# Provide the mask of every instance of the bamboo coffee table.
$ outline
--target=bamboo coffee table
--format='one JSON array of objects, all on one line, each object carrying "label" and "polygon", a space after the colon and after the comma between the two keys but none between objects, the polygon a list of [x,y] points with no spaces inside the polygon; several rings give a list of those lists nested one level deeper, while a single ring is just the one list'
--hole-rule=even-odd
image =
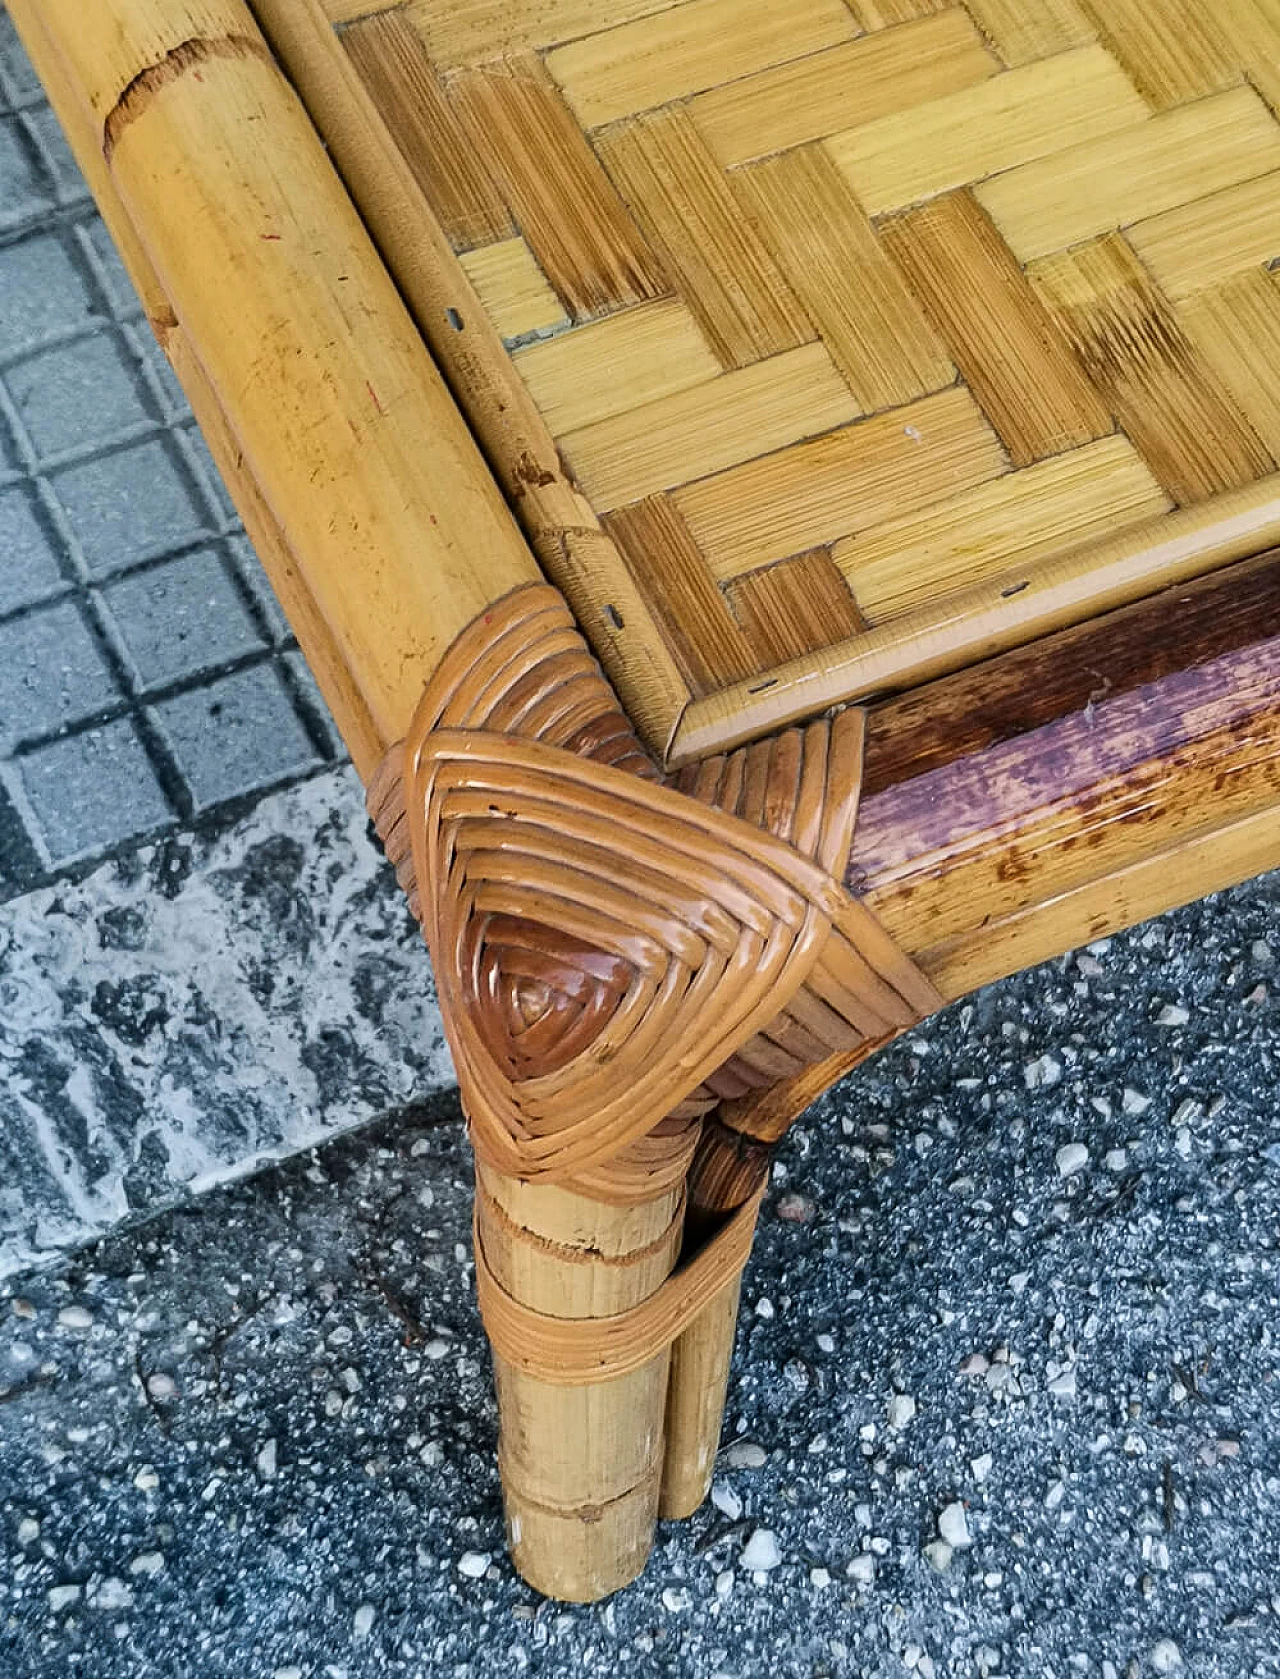
[{"label": "bamboo coffee table", "polygon": [[117,242],[368,788],[371,810],[425,930],[477,1155],[476,1278],[497,1372],[508,1533],[517,1567],[552,1596],[595,1599],[642,1568],[657,1514],[686,1515],[704,1498],[718,1437],[738,1291],[771,1148],[805,1104],[882,1043],[972,988],[1280,862],[1280,290],[1280,4],[1267,0],[410,0],[8,0]]}]

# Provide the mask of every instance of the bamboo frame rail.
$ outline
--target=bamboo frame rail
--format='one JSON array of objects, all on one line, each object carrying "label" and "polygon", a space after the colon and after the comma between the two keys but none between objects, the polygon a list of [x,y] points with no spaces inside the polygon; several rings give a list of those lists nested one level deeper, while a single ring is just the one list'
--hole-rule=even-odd
[{"label": "bamboo frame rail", "polygon": [[[551,1595],[595,1599],[642,1568],[657,1512],[684,1514],[704,1497],[718,1434],[741,1267],[772,1144],[828,1082],[934,1007],[1000,975],[1280,862],[1280,556],[1246,557],[1279,538],[1271,479],[1090,553],[1091,593],[1074,563],[1023,574],[1002,607],[979,592],[957,619],[940,612],[915,661],[861,677],[879,687],[992,651],[996,656],[911,692],[724,751],[725,745],[843,696],[820,682],[743,704],[737,722],[705,701],[686,712],[667,765],[656,762],[683,705],[681,682],[606,536],[562,469],[536,412],[496,376],[484,328],[365,97],[331,52],[304,50],[316,7],[257,0],[278,49],[315,70],[304,91],[386,251],[403,211],[418,240],[397,291],[306,115],[240,0],[12,0],[12,12],[369,789],[371,810],[429,940],[477,1153],[477,1276],[495,1342],[509,1535],[518,1567]],[[585,627],[628,699],[624,713],[543,572],[588,602]],[[422,339],[439,350],[491,457],[484,460]],[[1152,596],[1148,591],[1209,564],[1222,569]]]}]

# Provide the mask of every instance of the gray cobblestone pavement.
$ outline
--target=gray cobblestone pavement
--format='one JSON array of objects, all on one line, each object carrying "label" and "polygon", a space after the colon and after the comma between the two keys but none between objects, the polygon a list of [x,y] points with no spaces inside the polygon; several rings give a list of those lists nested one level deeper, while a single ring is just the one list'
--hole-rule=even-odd
[{"label": "gray cobblestone pavement", "polygon": [[688,1524],[663,1527],[647,1576],[603,1606],[569,1609],[541,1601],[515,1578],[502,1551],[491,1388],[468,1267],[469,1166],[453,1099],[408,1114],[84,1252],[64,1269],[0,1289],[0,1673],[7,1679],[231,1679],[510,1679],[510,1675],[776,1679],[1148,1679],[1276,1679],[1280,1674],[1280,1148],[1275,926],[1280,879],[1272,877],[1001,985],[943,1016],[860,1071],[802,1122],[781,1153],[750,1270],[714,1500]]},{"label": "gray cobblestone pavement", "polygon": [[329,721],[196,430],[5,15],[0,11],[0,901],[91,863],[144,836],[235,816],[264,792],[325,768],[342,755]]}]

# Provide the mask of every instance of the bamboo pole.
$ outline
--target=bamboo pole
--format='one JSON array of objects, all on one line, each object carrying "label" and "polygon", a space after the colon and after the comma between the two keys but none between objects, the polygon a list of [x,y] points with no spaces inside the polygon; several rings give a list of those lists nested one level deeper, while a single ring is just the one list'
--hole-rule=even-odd
[{"label": "bamboo pole", "polygon": [[668,752],[668,764],[678,766],[727,750],[829,707],[915,687],[1071,625],[1086,622],[1141,597],[1245,559],[1280,540],[1280,473],[1240,487],[1032,566],[940,596],[936,602],[695,701],[685,711]]},{"label": "bamboo pole", "polygon": [[36,10],[34,0],[16,0],[8,7],[154,332],[175,371],[220,474],[329,707],[358,773],[367,781],[391,743],[379,733],[328,628],[315,605],[283,533],[247,469],[231,427],[121,203],[92,132],[92,118],[69,79]]},{"label": "bamboo pole", "polygon": [[114,0],[86,9],[76,0],[42,0],[38,12],[92,114],[115,189],[225,413],[230,415],[249,471],[271,508],[383,738],[399,739],[439,657],[455,636],[497,597],[539,575],[535,564],[303,110],[238,0]]},{"label": "bamboo pole", "polygon": [[[403,736],[424,684],[448,645],[491,602],[539,573],[298,103],[271,62],[245,9],[229,0],[163,5],[157,0],[113,0],[86,14],[71,0],[18,0],[17,19],[72,132],[105,213],[330,703],[344,722],[357,766],[368,781],[387,745]],[[639,1371],[584,1393],[499,1370],[512,1542],[519,1566],[546,1591],[570,1597],[603,1595],[639,1572],[653,1538],[668,1354]],[[669,1195],[627,1210],[490,1175],[483,1203],[489,1264],[523,1303],[571,1314],[607,1315],[657,1289],[675,1261],[679,1212]]]},{"label": "bamboo pole", "polygon": [[[514,1562],[528,1582],[550,1597],[591,1602],[629,1583],[644,1567],[652,1542],[663,1457],[662,1418],[669,1362],[665,1353],[635,1373],[594,1385],[559,1387],[516,1371],[495,1355],[495,1369],[502,1423],[500,1453],[508,1542]],[[525,1304],[560,1317],[588,1318],[612,1315],[639,1304],[665,1281],[679,1253],[684,1199],[679,1189],[629,1209],[614,1208],[559,1187],[530,1185],[480,1167],[477,1174],[478,1231],[487,1258],[501,1286]]]},{"label": "bamboo pole", "polygon": [[450,384],[550,581],[560,587],[640,735],[661,758],[690,694],[668,646],[615,544],[566,471],[554,440],[403,155],[317,0],[251,0],[251,8],[316,124],[438,364]]},{"label": "bamboo pole", "polygon": [[[847,880],[949,999],[1280,865],[1280,556],[1272,553],[1194,581],[870,708],[862,809]],[[810,1103],[866,1056],[860,1051],[821,1062],[796,1079],[720,1108],[690,1172],[688,1220],[693,1229],[713,1228],[750,1196],[767,1167],[768,1149]],[[721,1410],[734,1340],[736,1291],[727,1289],[673,1349],[661,1515],[689,1515],[705,1497],[721,1429]]]}]

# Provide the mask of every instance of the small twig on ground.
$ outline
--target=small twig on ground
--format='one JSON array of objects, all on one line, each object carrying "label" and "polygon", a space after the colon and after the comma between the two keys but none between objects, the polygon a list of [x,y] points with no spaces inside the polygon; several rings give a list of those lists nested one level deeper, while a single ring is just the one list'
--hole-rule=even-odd
[{"label": "small twig on ground", "polygon": [[369,1259],[355,1261],[354,1268],[363,1281],[379,1295],[392,1313],[404,1327],[404,1345],[408,1347],[421,1345],[427,1338],[424,1326],[406,1302],[377,1271]]}]

